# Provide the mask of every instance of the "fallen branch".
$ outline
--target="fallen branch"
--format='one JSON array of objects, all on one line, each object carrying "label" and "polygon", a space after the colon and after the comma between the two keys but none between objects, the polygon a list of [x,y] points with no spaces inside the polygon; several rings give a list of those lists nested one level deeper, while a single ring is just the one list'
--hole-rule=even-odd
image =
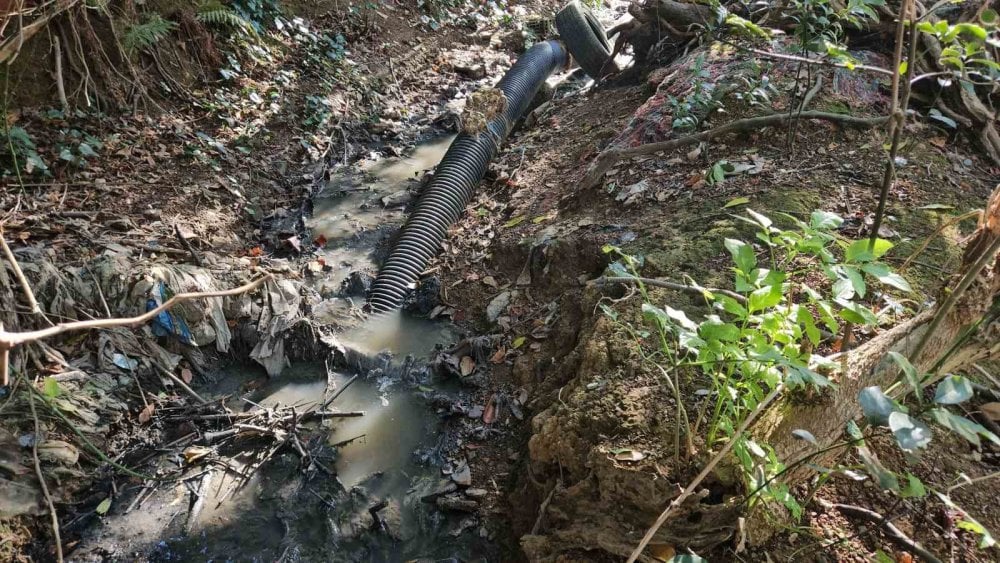
[{"label": "fallen branch", "polygon": [[676,139],[645,144],[630,148],[605,150],[598,155],[590,166],[581,183],[583,188],[591,188],[597,185],[609,169],[621,160],[638,156],[668,151],[710,140],[726,134],[759,130],[763,128],[777,126],[793,120],[802,119],[813,119],[826,121],[852,127],[867,128],[878,126],[886,122],[890,118],[884,117],[865,118],[821,111],[806,111],[799,114],[780,113],[737,120],[715,128]]},{"label": "fallen branch", "polygon": [[725,295],[741,303],[745,303],[746,299],[744,296],[729,290],[714,288],[705,288],[652,278],[634,277],[629,277],[602,277],[589,281],[587,285],[607,285],[617,283],[625,283],[642,284],[670,289],[694,294],[703,295],[707,292]]},{"label": "fallen branch", "polygon": [[208,292],[196,292],[180,293],[175,295],[159,306],[139,316],[127,318],[99,319],[61,323],[45,329],[22,332],[8,332],[0,326],[0,365],[2,380],[1,385],[8,385],[8,360],[10,350],[25,343],[48,338],[66,332],[94,329],[136,326],[151,320],[164,311],[168,310],[181,302],[201,298],[225,297],[241,294],[252,290],[273,278],[273,274],[268,274],[242,286],[228,290]]},{"label": "fallen branch", "polygon": [[914,553],[929,563],[942,563],[941,559],[907,536],[887,519],[876,512],[863,508],[851,505],[829,503],[821,500],[822,505],[826,508],[834,508],[846,515],[858,518],[880,526],[886,534],[886,536],[900,547]]}]

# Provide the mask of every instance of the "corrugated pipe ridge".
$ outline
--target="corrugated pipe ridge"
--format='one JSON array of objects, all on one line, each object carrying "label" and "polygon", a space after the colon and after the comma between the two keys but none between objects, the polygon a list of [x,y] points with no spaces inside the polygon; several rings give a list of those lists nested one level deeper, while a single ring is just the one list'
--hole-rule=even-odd
[{"label": "corrugated pipe ridge", "polygon": [[556,41],[546,41],[535,45],[523,54],[497,85],[507,99],[507,110],[488,124],[487,131],[477,135],[459,134],[452,143],[436,169],[432,180],[424,190],[413,211],[404,224],[393,248],[372,287],[369,299],[370,309],[374,314],[399,309],[430,259],[437,254],[449,228],[461,215],[487,170],[488,165],[509,133],[513,125],[529,105],[541,86],[552,73],[566,64],[567,54],[563,45]]}]

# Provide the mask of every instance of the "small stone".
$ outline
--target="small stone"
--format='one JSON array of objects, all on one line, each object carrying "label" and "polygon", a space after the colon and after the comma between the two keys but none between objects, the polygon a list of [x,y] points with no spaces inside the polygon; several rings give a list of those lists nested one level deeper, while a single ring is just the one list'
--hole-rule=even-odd
[{"label": "small stone", "polygon": [[439,509],[446,511],[452,511],[472,513],[478,511],[479,506],[476,501],[452,495],[450,496],[444,496],[437,498],[436,503]]},{"label": "small stone", "polygon": [[508,307],[511,301],[511,292],[505,291],[495,297],[489,304],[486,310],[487,318],[491,323],[495,323],[500,316]]},{"label": "small stone", "polygon": [[464,491],[465,495],[471,498],[478,499],[484,498],[489,492],[485,489],[479,488],[469,488]]},{"label": "small stone", "polygon": [[477,405],[469,409],[467,416],[470,418],[477,419],[482,417],[484,410],[482,406]]},{"label": "small stone", "polygon": [[469,487],[472,483],[472,479],[471,470],[466,462],[463,461],[454,469],[451,475],[451,479],[458,485],[464,487]]}]

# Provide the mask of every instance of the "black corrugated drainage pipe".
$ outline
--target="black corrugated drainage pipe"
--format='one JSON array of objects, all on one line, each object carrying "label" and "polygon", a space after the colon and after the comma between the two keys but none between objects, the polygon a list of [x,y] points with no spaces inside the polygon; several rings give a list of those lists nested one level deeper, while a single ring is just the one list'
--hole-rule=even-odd
[{"label": "black corrugated drainage pipe", "polygon": [[414,210],[405,223],[391,252],[372,287],[369,299],[371,312],[378,313],[399,309],[429,260],[437,253],[449,227],[459,218],[486,172],[489,163],[517,120],[526,109],[541,86],[552,73],[566,64],[568,56],[563,45],[556,41],[546,41],[535,45],[523,54],[496,86],[506,95],[506,111],[488,123],[487,130],[477,135],[462,133],[457,136],[436,168],[433,178],[420,197]]}]

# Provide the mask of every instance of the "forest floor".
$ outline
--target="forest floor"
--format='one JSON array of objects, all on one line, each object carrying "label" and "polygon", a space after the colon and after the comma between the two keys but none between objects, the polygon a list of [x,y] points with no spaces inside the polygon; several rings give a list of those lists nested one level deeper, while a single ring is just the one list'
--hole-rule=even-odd
[{"label": "forest floor", "polygon": [[[470,483],[445,475],[472,493],[432,492],[479,519],[459,518],[447,533],[504,545],[487,559],[617,560],[695,470],[674,462],[669,439],[675,403],[660,377],[636,358],[633,340],[600,309],[602,305],[639,324],[640,295],[589,287],[614,258],[603,250],[608,244],[644,258],[643,276],[729,287],[724,237],[748,236],[733,216],[746,208],[805,216],[819,208],[846,217],[845,237],[860,238],[876,201],[884,133],[802,123],[789,144],[782,129],[717,141],[683,154],[654,155],[619,164],[596,189],[578,188],[587,162],[610,143],[658,138],[664,100],[649,99],[665,79],[661,71],[641,83],[590,87],[571,79],[512,136],[428,272],[441,284],[434,315],[449,318],[465,336],[489,337],[489,359],[475,365],[476,383],[447,398],[425,393],[445,421],[444,469],[471,473]],[[173,100],[171,110],[116,117],[33,109],[9,112],[8,124],[29,130],[53,177],[8,178],[0,204],[7,211],[4,232],[33,282],[51,278],[50,269],[73,272],[80,290],[47,281],[36,288],[49,313],[101,317],[112,311],[136,313],[133,289],[120,281],[115,295],[87,268],[110,261],[142,271],[187,264],[208,270],[226,288],[265,272],[302,283],[301,317],[315,322],[340,293],[340,280],[366,263],[333,263],[337,242],[309,227],[319,197],[345,167],[399,157],[454,130],[464,96],[499,77],[525,46],[524,17],[505,22],[487,10],[431,28],[418,8],[390,4],[344,11],[333,2],[302,3],[302,21],[271,35],[272,49],[225,67],[236,77],[186,93],[197,103]],[[110,348],[96,336],[63,340],[29,359],[38,376],[57,382],[51,395],[108,457],[143,472],[157,469],[149,460],[158,448],[194,460],[205,452],[181,448],[217,428],[177,421],[193,403],[182,388],[159,374],[136,377],[148,390],[111,384],[99,400],[81,406],[69,397],[81,373],[99,371],[123,378],[149,353],[114,339]],[[836,478],[819,490],[799,522],[747,547],[737,537],[706,556],[712,560],[871,561],[882,551],[895,562],[909,560],[881,531],[824,506],[821,501],[858,505],[878,511],[936,554],[953,561],[994,561],[997,552],[976,548],[977,536],[956,528],[957,512],[933,497],[899,500],[865,481]],[[43,461],[53,481],[65,547],[71,560],[167,560],[184,552],[169,537],[130,542],[119,523],[155,489],[148,479],[88,471],[102,461],[52,415],[41,412],[52,451]],[[998,174],[962,140],[924,123],[910,128],[885,236],[898,245],[890,257],[898,267],[948,218],[982,206]],[[998,448],[938,439],[909,471],[939,491],[957,485],[951,498],[990,530],[1000,530],[999,479],[962,484],[998,472]],[[169,370],[205,396],[258,397],[270,382],[262,370],[238,369],[227,387],[219,378],[219,365],[247,360],[256,341],[241,342],[240,324],[232,322],[233,351],[191,356],[174,342],[161,345],[181,356]],[[231,511],[210,516],[246,530],[217,538],[211,549],[237,549],[226,541],[245,541],[277,561],[310,556],[288,547],[314,533],[285,503],[263,523],[234,516],[261,508],[240,499]],[[919,292],[910,302],[924,302],[957,263],[969,221],[945,230],[904,272]],[[4,398],[0,436],[18,479],[31,482],[29,442],[36,440],[27,403]],[[54,556],[47,518],[5,520],[0,557],[49,560]],[[814,102],[824,109],[874,115],[884,108],[884,85],[853,82],[840,74]],[[205,495],[204,470],[150,504],[170,515],[161,530],[175,534],[183,501]],[[323,459],[318,455],[275,458],[271,482]],[[352,233],[377,232],[377,257],[391,229],[363,224],[364,214],[344,218]],[[297,333],[286,355],[294,361],[326,359]],[[748,165],[722,182],[707,182],[706,174],[719,160]],[[698,310],[691,296],[655,289],[653,299]],[[700,410],[705,382],[686,382],[688,413]],[[357,327],[341,315],[315,332],[342,336]],[[882,436],[871,441],[880,458],[904,465],[891,443]],[[349,522],[395,528],[365,506]],[[903,317],[889,295],[878,305],[887,326]],[[799,80],[790,64],[767,69],[779,85]],[[319,511],[335,497],[320,488],[303,496]],[[523,4],[523,15],[551,16],[555,3]],[[261,499],[290,494],[281,487],[257,484]],[[390,223],[399,223],[405,203],[386,213]],[[656,558],[667,561],[675,546],[663,544]],[[34,494],[31,513],[45,515],[45,507]],[[728,117],[753,111],[734,102]],[[22,314],[21,327],[43,322]]]}]

